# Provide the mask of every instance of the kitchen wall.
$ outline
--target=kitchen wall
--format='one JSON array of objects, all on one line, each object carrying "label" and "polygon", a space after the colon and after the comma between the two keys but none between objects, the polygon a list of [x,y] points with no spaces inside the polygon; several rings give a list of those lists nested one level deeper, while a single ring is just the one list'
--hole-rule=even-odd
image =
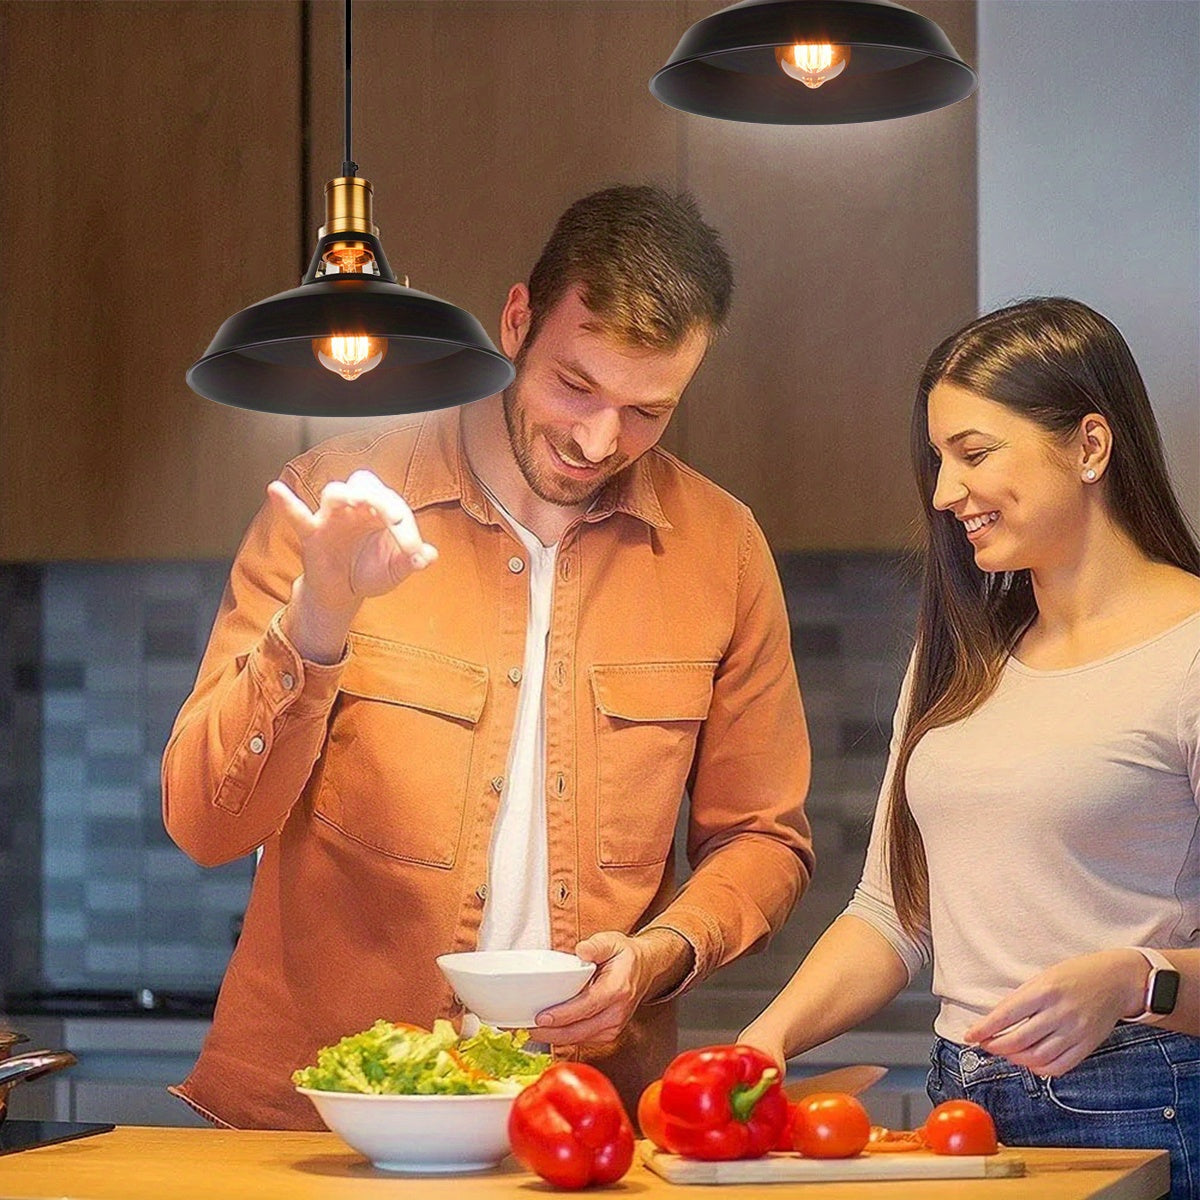
[{"label": "kitchen wall", "polygon": [[[0,667],[6,693],[0,693],[0,737],[12,748],[20,741],[42,788],[28,786],[21,793],[4,777],[0,811],[19,818],[9,841],[32,859],[40,856],[41,888],[34,868],[22,926],[9,928],[12,962],[7,986],[216,988],[231,948],[231,925],[243,910],[252,874],[250,858],[215,869],[199,869],[168,840],[161,823],[158,765],[173,719],[192,684],[228,570],[225,563],[62,564],[0,568],[0,587],[25,597],[23,605],[5,606],[27,632],[2,638],[11,657],[20,645],[28,651]],[[733,967],[718,977],[724,998],[704,1002],[706,1021],[733,1009],[745,1016],[787,978],[799,957],[847,900],[860,869],[913,617],[913,583],[899,555],[864,552],[784,555],[779,562],[792,622],[793,643],[813,744],[814,770],[810,806],[821,861],[816,884],[791,923],[767,954]],[[12,716],[33,701],[38,709],[17,728]]]},{"label": "kitchen wall", "polygon": [[981,311],[1026,295],[1053,293],[1075,296],[1103,312],[1121,328],[1142,370],[1161,427],[1176,488],[1193,524],[1200,528],[1200,104],[1196,75],[1200,56],[1200,5],[1191,0],[981,0],[978,7],[980,92],[978,97],[979,291]]}]

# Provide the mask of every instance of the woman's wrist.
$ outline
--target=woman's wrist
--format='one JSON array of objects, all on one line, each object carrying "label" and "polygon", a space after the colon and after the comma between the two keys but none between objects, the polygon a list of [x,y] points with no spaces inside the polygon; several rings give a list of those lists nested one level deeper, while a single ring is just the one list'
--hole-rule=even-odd
[{"label": "woman's wrist", "polygon": [[1145,1011],[1145,1002],[1150,970],[1150,964],[1138,950],[1129,947],[1111,952],[1119,957],[1115,978],[1119,980],[1121,1004],[1120,1019],[1130,1020],[1139,1016]]}]

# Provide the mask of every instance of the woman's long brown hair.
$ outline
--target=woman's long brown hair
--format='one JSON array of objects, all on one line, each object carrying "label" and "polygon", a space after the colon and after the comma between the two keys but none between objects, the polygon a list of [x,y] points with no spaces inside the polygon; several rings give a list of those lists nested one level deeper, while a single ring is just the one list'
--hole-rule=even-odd
[{"label": "woman's long brown hair", "polygon": [[913,936],[928,924],[929,882],[923,842],[907,801],[905,777],[912,750],[927,731],[954,723],[976,710],[994,690],[1013,647],[1037,610],[1029,571],[981,572],[953,514],[933,508],[939,462],[928,443],[928,398],[933,386],[945,381],[1006,407],[1064,441],[1078,429],[1084,415],[1095,411],[1107,419],[1114,435],[1111,456],[1100,486],[1112,518],[1147,557],[1200,575],[1200,548],[1171,488],[1160,435],[1141,376],[1124,338],[1110,321],[1076,300],[1056,297],[1030,299],[981,317],[937,346],[921,375],[911,426],[911,454],[924,515],[921,594],[909,700],[889,797],[887,850],[894,902],[901,924]]}]

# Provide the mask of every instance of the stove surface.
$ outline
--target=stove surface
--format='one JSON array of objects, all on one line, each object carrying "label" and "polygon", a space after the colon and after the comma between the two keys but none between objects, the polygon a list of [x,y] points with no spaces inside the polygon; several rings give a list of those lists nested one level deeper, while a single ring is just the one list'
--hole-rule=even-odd
[{"label": "stove surface", "polygon": [[0,1155],[52,1144],[91,1135],[111,1131],[115,1126],[111,1124],[10,1119],[0,1123]]},{"label": "stove surface", "polygon": [[14,1015],[25,1014],[56,1016],[119,1016],[123,1015],[209,1018],[213,1015],[216,993],[143,987],[126,990],[106,989],[48,989],[6,993],[0,1010]]}]

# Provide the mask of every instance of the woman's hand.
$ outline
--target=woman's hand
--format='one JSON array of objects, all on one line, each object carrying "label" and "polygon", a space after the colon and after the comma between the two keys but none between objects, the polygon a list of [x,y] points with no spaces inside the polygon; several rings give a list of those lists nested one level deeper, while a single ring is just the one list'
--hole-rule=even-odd
[{"label": "woman's hand", "polygon": [[786,1074],[787,1066],[785,1048],[782,1036],[774,1031],[767,1025],[756,1019],[737,1036],[737,1043],[755,1047],[772,1059],[780,1070],[782,1079]]},{"label": "woman's hand", "polygon": [[1135,950],[1117,949],[1069,958],[1041,972],[1013,992],[965,1032],[964,1040],[1042,1076],[1059,1076],[1072,1069],[1107,1038],[1119,1019],[1135,1016],[1141,1012],[1148,971],[1146,960]]}]

